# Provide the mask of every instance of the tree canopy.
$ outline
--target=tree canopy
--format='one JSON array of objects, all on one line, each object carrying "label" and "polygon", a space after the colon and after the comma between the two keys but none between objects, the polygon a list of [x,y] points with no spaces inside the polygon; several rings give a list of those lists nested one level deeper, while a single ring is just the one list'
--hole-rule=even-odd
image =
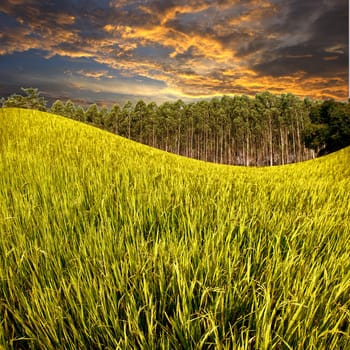
[{"label": "tree canopy", "polygon": [[46,108],[46,101],[35,88],[22,89],[24,96],[15,94],[6,99],[2,99],[2,107],[17,107],[44,110],[90,124],[136,141],[174,153],[206,161],[229,164],[262,166],[284,164],[306,160],[315,156],[335,151],[350,144],[350,104],[330,100],[322,102],[299,98],[291,94],[274,95],[268,92],[259,93],[254,97],[243,95],[216,97],[210,100],[203,100],[187,104],[180,100],[173,102],[166,102],[159,105],[153,102],[149,103],[140,100],[135,104],[128,100],[122,107],[115,103],[111,108],[100,107],[95,103],[85,107],[77,106],[69,99],[64,103],[59,100],[55,101],[50,108]]},{"label": "tree canopy", "polygon": [[350,145],[350,107],[349,103],[342,103],[332,100],[328,100],[319,105],[315,105],[311,110],[310,115],[310,124],[305,129],[303,133],[303,138],[306,146],[316,151],[320,155],[321,155],[333,152]]},{"label": "tree canopy", "polygon": [[34,109],[42,111],[46,110],[47,101],[42,97],[36,88],[20,88],[25,95],[13,94],[6,99],[2,99],[2,107],[16,107],[21,108]]}]

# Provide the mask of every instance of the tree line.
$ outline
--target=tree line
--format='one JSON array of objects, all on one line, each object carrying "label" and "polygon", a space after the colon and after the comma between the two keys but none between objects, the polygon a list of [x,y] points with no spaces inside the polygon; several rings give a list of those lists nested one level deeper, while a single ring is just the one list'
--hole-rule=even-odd
[{"label": "tree line", "polygon": [[57,100],[49,107],[36,88],[23,89],[24,95],[13,94],[6,99],[1,99],[1,107],[16,107],[38,109],[90,124],[119,135],[166,151],[193,158],[218,163],[253,166],[286,164],[310,159],[316,156],[332,152],[350,144],[350,104],[331,100],[323,101],[314,101],[310,99],[301,99],[290,93],[277,96],[267,92],[258,93],[255,97],[240,95],[231,97],[227,96],[185,104],[181,99],[175,102],[166,102],[158,105],[154,102],[146,103],[141,100],[134,104],[129,101],[122,106],[115,104],[109,108],[105,106],[100,107],[95,103],[85,107],[74,104],[70,99],[64,102]]}]

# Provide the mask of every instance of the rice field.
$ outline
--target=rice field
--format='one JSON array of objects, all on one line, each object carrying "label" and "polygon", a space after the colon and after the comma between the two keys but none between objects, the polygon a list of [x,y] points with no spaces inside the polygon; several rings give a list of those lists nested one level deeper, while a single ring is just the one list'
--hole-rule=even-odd
[{"label": "rice field", "polygon": [[0,109],[0,349],[318,349],[350,349],[350,147],[313,161],[277,167],[249,168],[218,165],[187,159],[147,147],[92,127],[43,112],[17,109]]}]

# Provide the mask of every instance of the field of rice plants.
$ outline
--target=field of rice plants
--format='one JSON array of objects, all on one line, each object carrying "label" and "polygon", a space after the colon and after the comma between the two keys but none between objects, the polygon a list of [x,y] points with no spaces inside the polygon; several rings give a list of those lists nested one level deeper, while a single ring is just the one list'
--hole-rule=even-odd
[{"label": "field of rice plants", "polygon": [[183,158],[150,148],[74,121],[41,112],[16,109],[0,109],[0,349],[350,349],[350,148],[345,149],[325,157],[303,163],[277,167],[253,168],[222,166]]}]

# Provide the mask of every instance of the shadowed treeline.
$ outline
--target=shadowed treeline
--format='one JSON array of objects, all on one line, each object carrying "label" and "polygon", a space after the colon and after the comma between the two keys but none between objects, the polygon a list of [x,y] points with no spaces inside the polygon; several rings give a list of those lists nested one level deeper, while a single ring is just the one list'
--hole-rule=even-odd
[{"label": "shadowed treeline", "polygon": [[35,88],[23,89],[25,96],[14,94],[2,102],[3,107],[18,107],[39,109],[87,123],[139,142],[180,155],[211,162],[240,165],[255,166],[287,164],[310,159],[318,155],[329,153],[349,145],[350,141],[350,104],[328,100],[323,102],[307,99],[303,100],[291,94],[274,95],[268,92],[260,93],[253,98],[243,95],[231,97],[227,96],[187,104],[180,100],[159,105],[153,102],[147,104],[140,99],[135,105],[129,101],[122,106],[116,104],[109,108],[92,104],[85,108],[76,105],[70,100],[63,102],[57,99],[49,109],[45,100]]}]

